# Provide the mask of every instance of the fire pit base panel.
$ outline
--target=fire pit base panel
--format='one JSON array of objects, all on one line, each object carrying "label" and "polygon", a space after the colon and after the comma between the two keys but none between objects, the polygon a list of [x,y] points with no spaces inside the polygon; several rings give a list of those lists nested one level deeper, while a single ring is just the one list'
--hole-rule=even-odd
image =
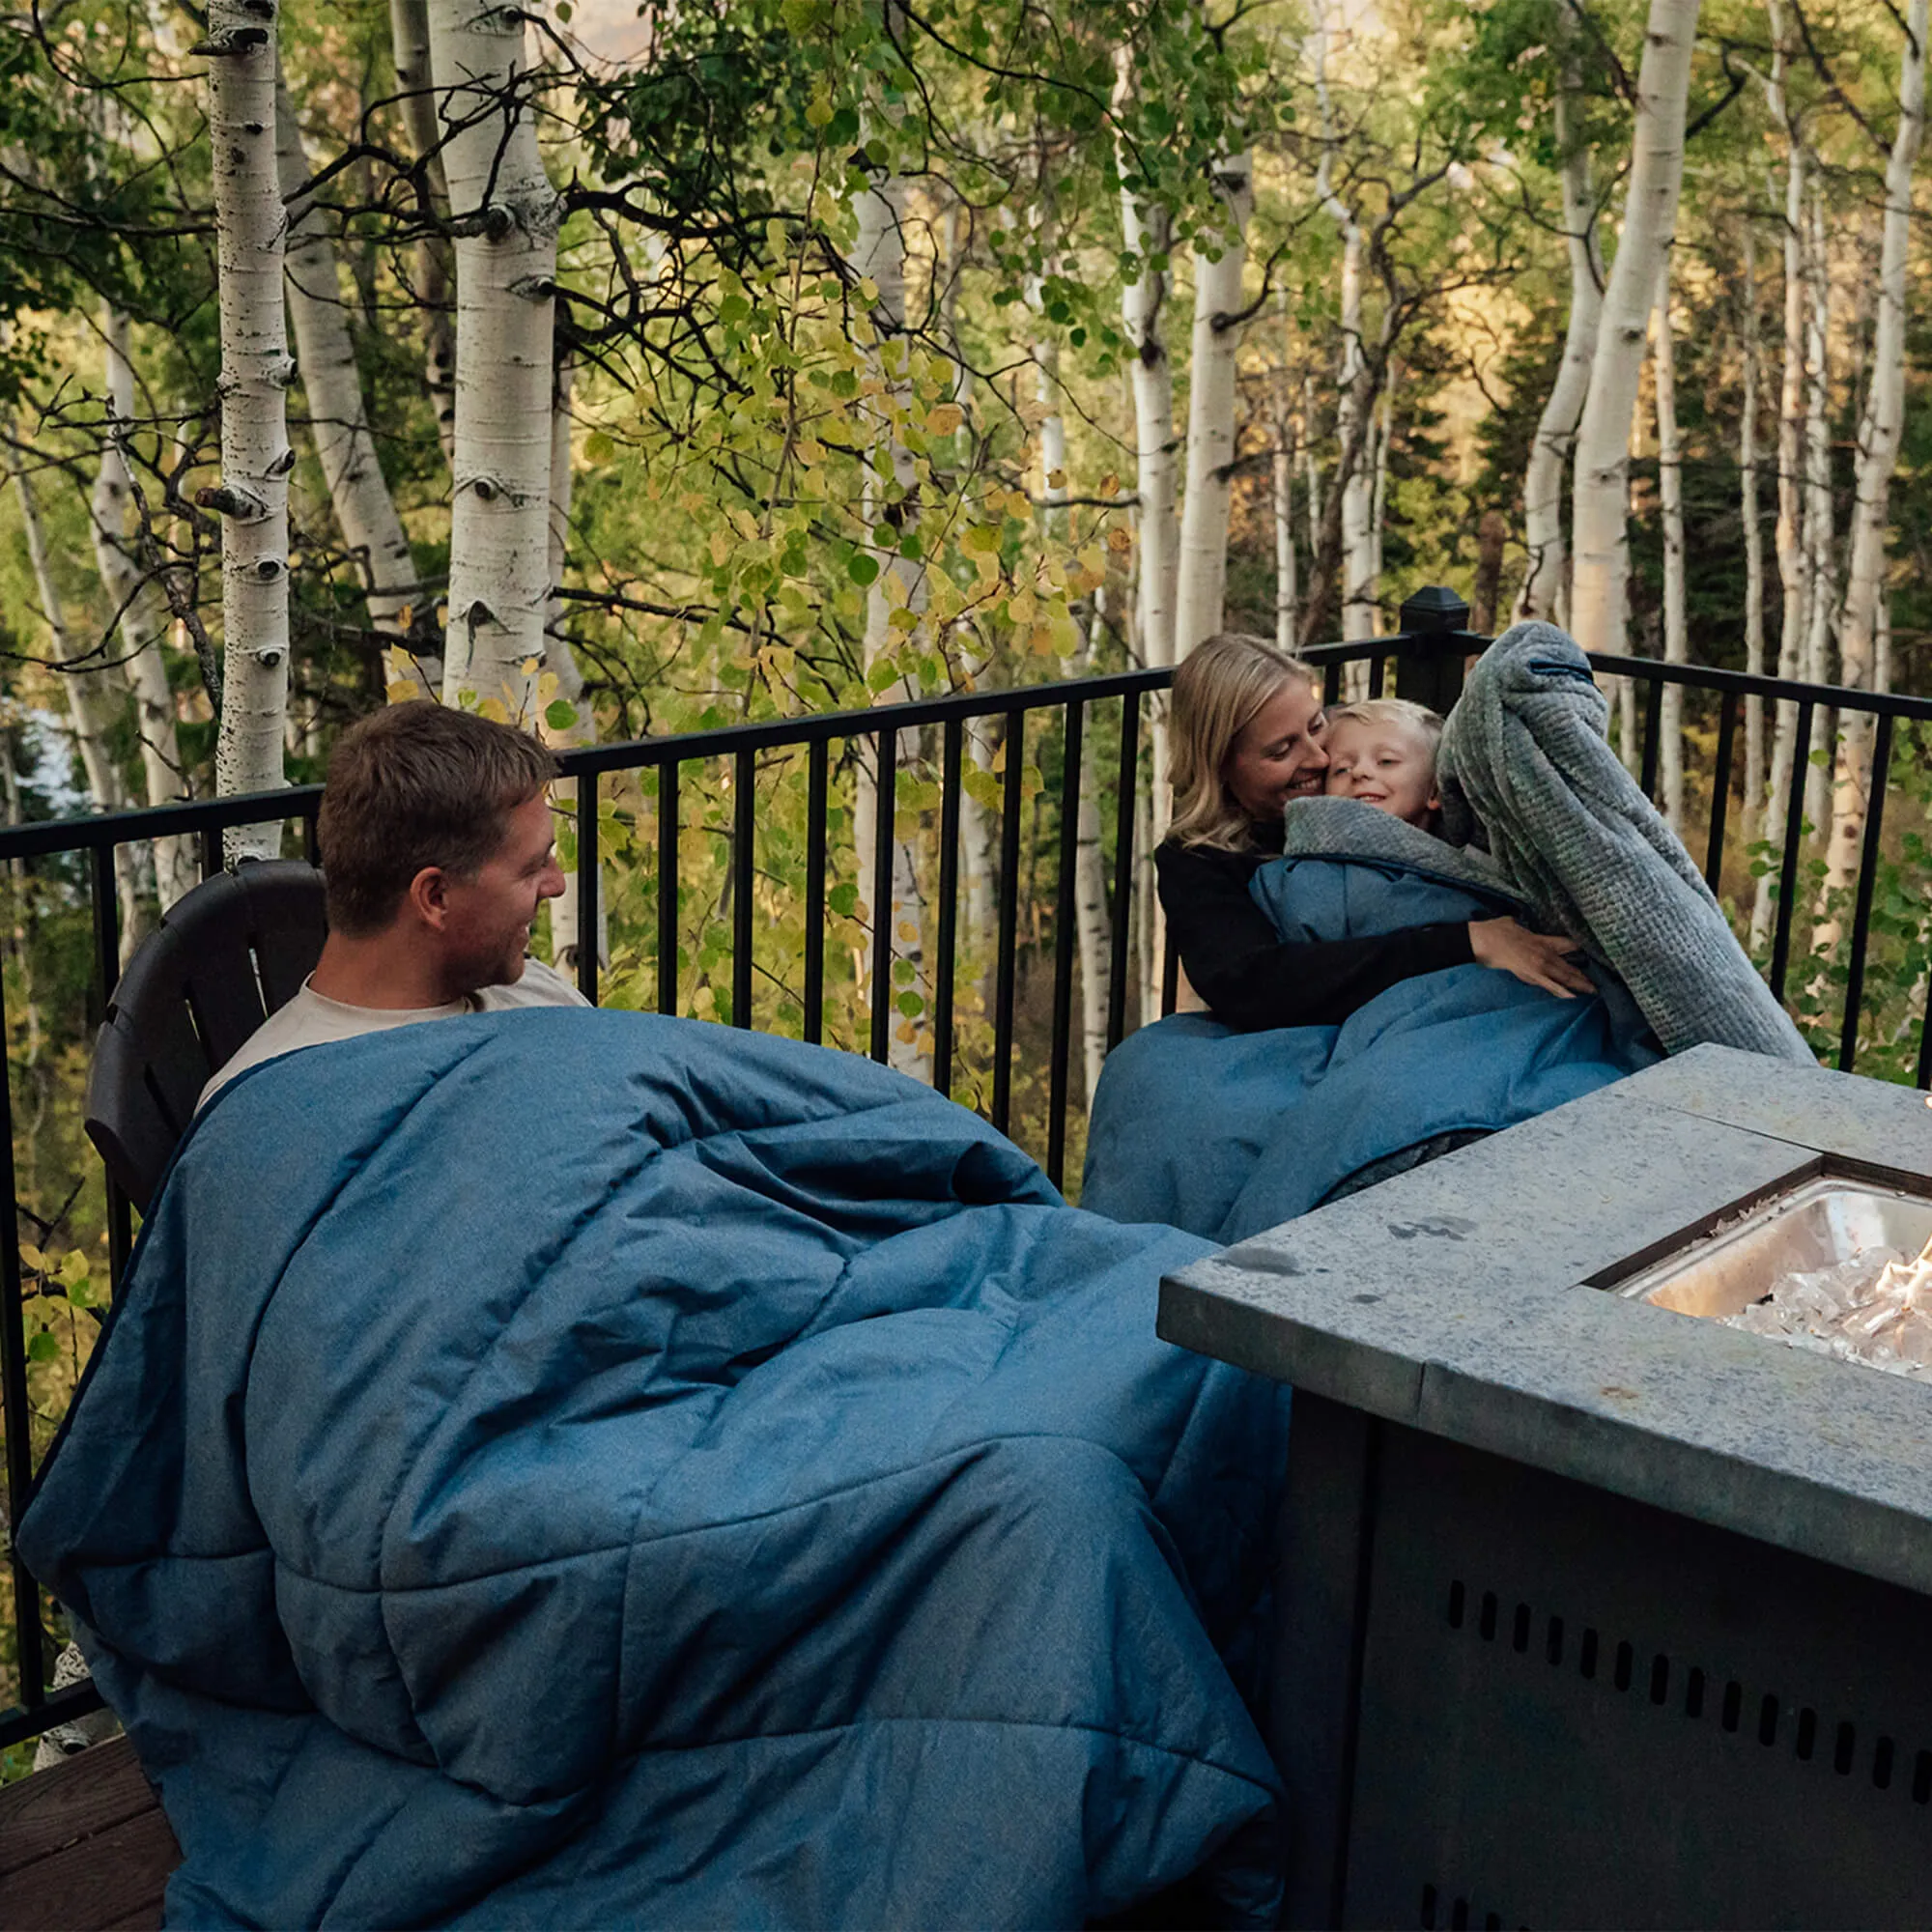
[{"label": "fire pit base panel", "polygon": [[[1352,1926],[1921,1926],[1932,1924],[1932,1656],[1924,1600],[1914,1593],[1401,1426],[1378,1421],[1367,1465],[1364,1610],[1354,1738],[1330,1737],[1353,1754],[1345,1830],[1320,1909],[1298,1870],[1303,1911],[1319,1921]],[[1313,1398],[1297,1399],[1295,1431],[1333,1436],[1347,1463],[1367,1419]],[[1288,1686],[1275,1729],[1319,1716]],[[1307,1733],[1276,1738],[1285,1762],[1297,1758]],[[1288,1630],[1283,1658],[1308,1658]]]},{"label": "fire pit base panel", "polygon": [[1932,1195],[1932,1109],[1917,1092],[1703,1047],[1188,1266],[1162,1285],[1164,1337],[1294,1386],[1268,1731],[1285,1777],[1289,1923],[1315,1926],[1932,1926],[1932,1386],[1636,1298],[1670,1277],[1697,1303],[1736,1302],[1764,1268],[1829,1260],[1868,1222],[1909,1251]]}]

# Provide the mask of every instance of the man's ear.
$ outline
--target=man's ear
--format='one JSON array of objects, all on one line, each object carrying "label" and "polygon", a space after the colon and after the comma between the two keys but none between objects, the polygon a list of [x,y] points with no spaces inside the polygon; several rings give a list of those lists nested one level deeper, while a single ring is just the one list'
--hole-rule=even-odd
[{"label": "man's ear", "polygon": [[447,877],[441,867],[427,867],[418,871],[411,881],[405,895],[405,902],[413,916],[422,924],[436,931],[442,930],[448,917]]}]

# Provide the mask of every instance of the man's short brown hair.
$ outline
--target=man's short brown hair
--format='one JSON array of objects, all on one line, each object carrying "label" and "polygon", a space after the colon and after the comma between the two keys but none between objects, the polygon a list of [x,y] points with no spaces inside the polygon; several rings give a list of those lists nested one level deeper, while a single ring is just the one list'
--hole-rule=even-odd
[{"label": "man's short brown hair", "polygon": [[471,878],[497,850],[506,835],[508,814],[541,791],[558,773],[554,755],[527,733],[431,700],[419,699],[389,706],[355,724],[337,742],[329,759],[318,825],[330,927],[349,937],[379,932],[392,921],[412,880],[425,867],[438,867],[460,878]]}]

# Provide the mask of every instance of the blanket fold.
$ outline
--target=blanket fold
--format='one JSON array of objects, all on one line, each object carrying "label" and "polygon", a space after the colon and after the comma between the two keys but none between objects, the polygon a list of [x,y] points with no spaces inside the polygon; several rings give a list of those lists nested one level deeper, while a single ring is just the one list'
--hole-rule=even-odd
[{"label": "blanket fold", "polygon": [[1505,887],[1529,905],[1543,929],[1568,933],[1607,965],[1630,991],[1668,1054],[1710,1041],[1811,1065],[1814,1058],[1736,939],[1722,911],[1680,840],[1625,769],[1607,742],[1608,706],[1583,651],[1567,634],[1545,622],[1520,623],[1491,645],[1475,665],[1443,730],[1437,771],[1446,838],[1457,844],[1485,843]]},{"label": "blanket fold", "polygon": [[1285,1392],[1153,1338],[1158,1276],[1203,1252],[1184,1235],[1123,1229],[1065,1207],[1031,1160],[961,1108],[857,1058],[690,1022],[560,1009],[457,1019],[299,1052],[245,1074],[198,1122],[157,1204],[82,1393],[18,1531],[22,1555],[76,1619],[97,1675],[157,1782],[185,1857],[168,1893],[171,1921],[199,1924],[1079,1924],[1200,1871],[1227,1922],[1269,1924],[1278,1895],[1274,1773],[1222,1655],[1242,1657],[1268,1577],[1271,1498],[1285,1449]]}]

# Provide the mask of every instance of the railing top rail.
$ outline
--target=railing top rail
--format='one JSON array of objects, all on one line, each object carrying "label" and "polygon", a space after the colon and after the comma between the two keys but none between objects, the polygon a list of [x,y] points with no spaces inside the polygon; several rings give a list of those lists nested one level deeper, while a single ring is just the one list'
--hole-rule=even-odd
[{"label": "railing top rail", "polygon": [[1875,693],[1842,686],[1796,681],[1696,665],[1668,664],[1657,659],[1588,653],[1593,668],[1609,674],[1636,676],[1650,681],[1815,705],[1823,709],[1862,712],[1874,716],[1932,720],[1932,698]]},{"label": "railing top rail", "polygon": [[[567,750],[558,754],[566,778],[658,767],[672,761],[838,740],[973,718],[1009,716],[1076,702],[1089,703],[1164,689],[1173,673],[1163,667],[1002,691],[969,693],[863,709],[764,720],[746,724]],[[313,815],[323,787],[310,785],[112,813],[88,813],[0,828],[0,862],[102,848],[128,841],[213,833],[247,824]],[[1932,721],[1932,699],[1786,680],[1695,665],[1671,665],[1653,659],[1591,653],[1593,667],[1609,674],[1897,718]],[[1316,666],[1351,662],[1394,650],[1408,639],[1403,635],[1310,646],[1300,655]],[[1489,640],[1471,632],[1433,634],[1433,645],[1463,640],[1478,648]]]}]

